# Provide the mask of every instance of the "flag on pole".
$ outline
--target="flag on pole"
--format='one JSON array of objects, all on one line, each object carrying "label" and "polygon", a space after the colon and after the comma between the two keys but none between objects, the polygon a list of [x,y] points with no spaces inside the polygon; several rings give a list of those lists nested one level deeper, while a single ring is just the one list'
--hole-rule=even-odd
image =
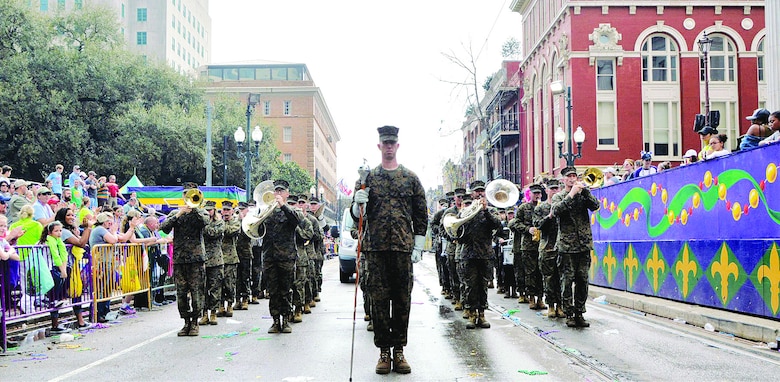
[{"label": "flag on pole", "polygon": [[347,196],[351,196],[353,190],[348,187],[344,182],[343,178],[338,181],[337,186],[340,192]]}]

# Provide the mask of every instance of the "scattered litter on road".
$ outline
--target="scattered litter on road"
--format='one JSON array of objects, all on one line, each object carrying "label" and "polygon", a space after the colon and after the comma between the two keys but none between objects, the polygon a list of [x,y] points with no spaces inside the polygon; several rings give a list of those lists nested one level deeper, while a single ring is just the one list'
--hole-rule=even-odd
[{"label": "scattered litter on road", "polygon": [[682,324],[686,324],[686,320],[685,320],[681,318],[675,318],[672,320],[676,323]]},{"label": "scattered litter on road", "polygon": [[38,353],[32,353],[34,354],[30,354],[30,358],[25,358],[12,360],[12,362],[20,362],[33,361],[48,360],[48,356],[46,354]]},{"label": "scattered litter on road", "polygon": [[519,373],[521,373],[529,375],[547,375],[548,373],[549,372],[534,370],[518,370]]},{"label": "scattered litter on road", "polygon": [[714,326],[710,323],[706,323],[704,326],[705,331],[714,332],[715,330]]},{"label": "scattered litter on road", "polygon": [[603,304],[610,304],[606,301],[606,297],[605,295],[601,295],[601,296],[594,298],[594,300],[592,300],[596,303]]},{"label": "scattered litter on road", "polygon": [[573,354],[577,355],[581,354],[577,349],[571,348],[565,348],[565,352],[566,351]]},{"label": "scattered litter on road", "polygon": [[226,321],[227,324],[240,324],[243,322],[241,321],[235,320],[230,318],[229,317]]},{"label": "scattered litter on road", "polygon": [[77,344],[68,344],[64,345],[59,345],[58,348],[63,349],[76,349],[81,347],[81,345]]},{"label": "scattered litter on road", "polygon": [[539,336],[544,337],[550,334],[555,333],[560,331],[558,330],[549,330],[551,331],[546,331],[539,333]]},{"label": "scattered litter on road", "polygon": [[506,314],[509,316],[513,315],[521,310],[515,309],[511,309],[509,310],[508,310]]},{"label": "scattered litter on road", "polygon": [[472,378],[479,378],[484,376],[483,374],[479,373],[469,373],[468,376]]},{"label": "scattered litter on road", "polygon": [[721,332],[718,333],[724,336],[731,337],[735,337],[735,335],[731,333]]},{"label": "scattered litter on road", "polygon": [[225,370],[221,368],[216,368],[215,371],[224,372]]},{"label": "scattered litter on road", "polygon": [[271,340],[273,338],[269,337],[261,337],[256,339],[259,341]]},{"label": "scattered litter on road", "polygon": [[269,315],[265,315],[261,316],[261,319],[269,319],[273,318]]},{"label": "scattered litter on road", "polygon": [[76,350],[80,352],[87,351],[97,350],[93,348],[90,348],[86,347],[88,348],[83,348]]},{"label": "scattered litter on road", "polygon": [[238,352],[226,352],[224,355],[225,361],[229,362],[233,360],[232,356],[238,354]]},{"label": "scattered litter on road", "polygon": [[616,329],[611,329],[603,332],[604,335],[619,335],[619,331]]},{"label": "scattered litter on road", "polygon": [[647,313],[636,310],[631,310],[630,312],[634,314],[640,315],[642,316],[646,316],[646,314]]},{"label": "scattered litter on road", "polygon": [[229,338],[237,336],[243,336],[248,334],[249,333],[245,331],[241,332],[235,331],[233,331],[228,333],[216,335],[207,335],[201,336],[201,338],[210,339],[216,338],[218,339],[222,339]]}]

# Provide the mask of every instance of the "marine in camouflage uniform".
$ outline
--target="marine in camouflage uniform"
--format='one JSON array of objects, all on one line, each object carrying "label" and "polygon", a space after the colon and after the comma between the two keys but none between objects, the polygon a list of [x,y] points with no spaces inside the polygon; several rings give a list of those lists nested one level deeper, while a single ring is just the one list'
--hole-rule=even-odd
[{"label": "marine in camouflage uniform", "polygon": [[505,278],[503,270],[503,253],[502,248],[504,244],[509,238],[510,231],[507,225],[509,223],[506,219],[506,208],[498,208],[498,216],[502,226],[498,229],[494,231],[493,242],[494,257],[493,266],[494,267],[497,281],[497,293],[500,294],[506,292]]},{"label": "marine in camouflage uniform", "polygon": [[306,218],[311,222],[313,235],[309,243],[306,247],[309,263],[309,267],[307,271],[307,279],[306,294],[302,313],[307,314],[311,313],[311,308],[316,306],[316,301],[319,301],[319,291],[321,283],[321,268],[324,261],[324,232],[320,225],[321,223],[312,210],[319,208],[319,200],[313,196],[309,202],[307,195],[300,195],[298,204],[302,209]]},{"label": "marine in camouflage uniform", "polygon": [[270,314],[274,322],[267,332],[272,333],[291,333],[292,329],[289,325],[289,318],[292,313],[292,291],[297,254],[295,241],[296,229],[304,220],[303,214],[287,205],[286,200],[289,195],[289,185],[287,181],[281,180],[274,180],[276,200],[273,212],[263,223],[261,232],[265,232],[262,245],[263,257],[263,273],[267,280],[267,286]]},{"label": "marine in camouflage uniform", "polygon": [[222,216],[225,226],[222,248],[224,267],[224,275],[222,289],[222,295],[219,309],[217,316],[233,317],[234,304],[236,297],[236,291],[237,269],[240,261],[236,249],[236,243],[241,227],[241,222],[234,214],[232,202],[225,200],[222,204]]},{"label": "marine in camouflage uniform", "polygon": [[513,235],[513,247],[512,245],[513,263],[514,278],[516,289],[520,295],[518,299],[518,303],[529,303],[528,299],[525,293],[526,284],[525,283],[525,267],[523,261],[521,260],[522,256],[522,240],[523,232],[519,231],[517,227],[521,222],[520,218],[521,214],[518,212],[515,218],[509,220],[508,226]]},{"label": "marine in camouflage uniform", "polygon": [[458,245],[457,238],[449,235],[444,228],[443,223],[444,216],[451,214],[457,216],[459,211],[462,207],[462,202],[466,189],[458,187],[454,191],[454,204],[443,213],[441,229],[442,235],[447,243],[444,249],[447,257],[447,262],[448,272],[450,279],[450,290],[454,306],[454,310],[458,311],[463,310],[462,289],[459,268],[459,262],[457,259],[456,252]]},{"label": "marine in camouflage uniform", "polygon": [[[473,202],[481,205],[476,214],[462,225],[463,235],[459,241],[463,246],[461,253],[461,260],[465,278],[465,308],[468,312],[469,321],[465,327],[472,330],[478,326],[482,328],[490,328],[490,323],[485,319],[484,312],[488,305],[487,297],[488,281],[492,279],[494,253],[492,248],[493,230],[502,229],[501,223],[496,213],[487,207],[487,202],[484,198],[485,184],[481,181],[473,181],[471,187]],[[461,213],[474,211],[471,206],[468,210],[464,209]]]},{"label": "marine in camouflage uniform", "polygon": [[[250,298],[251,286],[252,253],[251,246],[251,238],[240,228],[236,241],[236,251],[238,255],[239,261],[236,274],[236,302],[233,309],[240,310],[248,310],[248,306]],[[244,202],[238,202],[239,210],[239,224],[247,212],[248,204]]]},{"label": "marine in camouflage uniform", "polygon": [[[173,242],[174,279],[177,293],[177,303],[180,316],[185,320],[185,326],[178,332],[178,336],[198,336],[199,330],[197,319],[203,309],[204,299],[205,264],[206,256],[202,232],[209,222],[208,215],[204,209],[185,207],[168,215],[167,219],[161,223],[160,230],[168,234],[175,230]],[[193,184],[185,184],[185,190],[198,187]]]},{"label": "marine in camouflage uniform", "polygon": [[523,266],[524,274],[519,276],[524,278],[525,290],[520,292],[525,294],[529,300],[529,308],[537,310],[546,308],[543,301],[543,291],[541,271],[539,267],[539,262],[538,241],[535,241],[533,236],[536,228],[533,224],[533,212],[541,197],[543,191],[543,187],[537,184],[533,184],[529,186],[531,193],[531,200],[522,204],[518,208],[517,215],[511,227],[517,233],[521,233],[521,235],[516,235],[515,240],[520,239],[521,259],[515,258],[515,265],[519,259]]},{"label": "marine in camouflage uniform", "polygon": [[443,197],[439,202],[440,209],[433,216],[430,223],[430,227],[434,253],[438,277],[439,283],[442,289],[440,293],[446,297],[444,298],[451,298],[450,286],[450,282],[446,260],[447,260],[446,253],[443,253],[442,242],[442,227],[441,222],[444,213],[449,207],[449,199]]},{"label": "marine in camouflage uniform", "polygon": [[[308,273],[310,269],[309,255],[310,249],[313,250],[311,241],[314,235],[312,222],[308,218],[304,217],[296,229],[296,246],[297,256],[295,266],[295,274],[292,291],[293,289],[292,301],[294,308],[294,314],[291,322],[297,323],[302,322],[302,316],[304,308],[304,304],[309,304],[306,296],[312,293],[306,290],[311,287],[309,283]],[[291,194],[287,199],[288,206],[298,212],[303,214],[298,204],[299,198]]]},{"label": "marine in camouflage uniform", "polygon": [[539,260],[540,268],[542,273],[545,297],[548,308],[548,318],[565,317],[561,302],[560,273],[558,267],[558,254],[555,248],[558,228],[556,219],[550,216],[553,197],[560,189],[560,184],[558,180],[554,179],[549,179],[546,185],[547,201],[539,203],[534,210],[533,223],[536,228],[540,230],[539,253]]},{"label": "marine in camouflage uniform", "polygon": [[[564,311],[567,317],[566,325],[572,327],[586,327],[590,325],[583,317],[588,291],[589,268],[591,260],[590,253],[593,248],[593,242],[589,216],[589,211],[596,211],[599,207],[599,202],[585,185],[578,181],[575,167],[569,166],[561,170],[561,174],[564,178],[565,189],[553,197],[552,214],[558,220],[558,233],[555,247],[559,254],[559,268],[562,274],[562,302]],[[572,294],[572,283],[574,283],[574,290]]]},{"label": "marine in camouflage uniform", "polygon": [[374,345],[380,349],[380,358],[376,367],[377,374],[390,373],[390,348],[393,347],[392,369],[399,373],[410,373],[411,369],[403,353],[403,347],[407,345],[408,326],[413,282],[412,253],[420,237],[424,240],[428,224],[425,191],[416,173],[397,163],[396,157],[398,128],[391,126],[383,126],[378,129],[380,137],[378,147],[382,155],[382,164],[371,170],[365,178],[365,190],[358,181],[351,211],[357,222],[359,213],[358,195],[368,195],[364,210],[364,235],[361,248],[367,254],[368,284],[373,306],[371,315],[374,331]]},{"label": "marine in camouflage uniform", "polygon": [[206,201],[204,208],[209,213],[209,224],[203,229],[204,244],[207,256],[205,265],[206,267],[206,281],[205,279],[206,300],[203,311],[203,317],[199,322],[200,325],[210,324],[217,325],[216,313],[218,309],[221,298],[221,291],[224,274],[223,272],[222,242],[224,231],[224,223],[221,217],[215,212],[216,202],[212,201]]}]

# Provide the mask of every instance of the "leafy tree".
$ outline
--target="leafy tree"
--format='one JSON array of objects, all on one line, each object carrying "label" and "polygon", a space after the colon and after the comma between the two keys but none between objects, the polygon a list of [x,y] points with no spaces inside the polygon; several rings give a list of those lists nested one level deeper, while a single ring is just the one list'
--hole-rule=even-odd
[{"label": "leafy tree", "polygon": [[511,37],[505,41],[501,48],[502,52],[502,57],[506,59],[511,59],[516,60],[520,58],[521,52],[521,48],[520,41],[513,37]]},{"label": "leafy tree", "polygon": [[307,171],[300,167],[297,163],[291,161],[280,164],[273,172],[273,179],[282,179],[287,181],[290,186],[289,190],[291,194],[309,194],[310,188],[314,185],[314,181]]}]

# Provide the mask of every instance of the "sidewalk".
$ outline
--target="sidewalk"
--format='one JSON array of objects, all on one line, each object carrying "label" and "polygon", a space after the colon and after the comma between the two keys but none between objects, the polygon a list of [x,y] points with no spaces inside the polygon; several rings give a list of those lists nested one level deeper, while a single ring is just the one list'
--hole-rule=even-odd
[{"label": "sidewalk", "polygon": [[681,319],[692,325],[704,327],[706,323],[710,323],[716,331],[730,333],[737,337],[766,343],[775,342],[780,335],[780,321],[762,318],[694,305],[677,302],[660,298],[630,293],[612,289],[589,285],[589,297],[594,298],[605,295],[608,303],[620,306],[661,317],[672,319]]}]

